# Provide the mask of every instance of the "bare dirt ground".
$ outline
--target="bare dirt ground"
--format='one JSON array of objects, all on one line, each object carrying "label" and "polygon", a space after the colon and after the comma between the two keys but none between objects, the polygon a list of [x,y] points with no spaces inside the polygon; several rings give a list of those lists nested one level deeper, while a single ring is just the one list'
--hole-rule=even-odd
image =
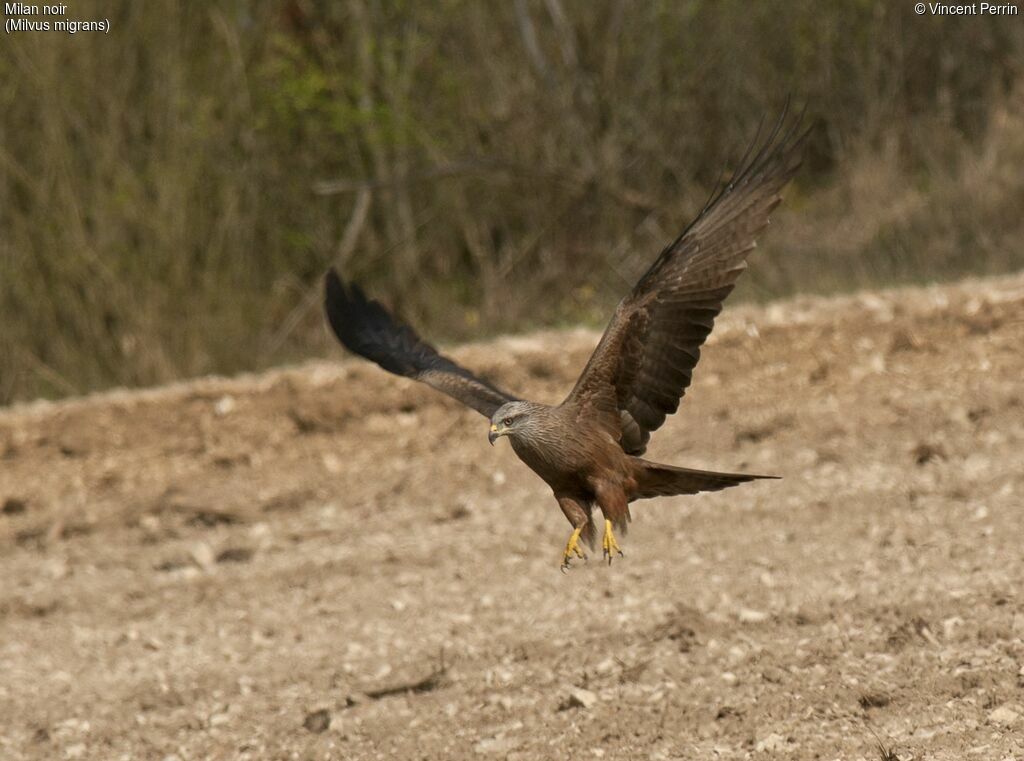
[{"label": "bare dirt ground", "polygon": [[[782,474],[785,480],[748,485],[717,494],[636,503],[625,557],[609,568],[594,558],[563,576],[557,568],[569,528],[546,487],[515,459],[506,442],[488,448],[484,419],[431,392],[360,361],[322,362],[257,376],[16,407],[0,415],[0,759],[322,759],[347,758],[668,759],[1023,759],[1024,733],[1024,275],[948,286],[725,310],[681,411],[654,437],[650,459],[701,467]],[[594,332],[576,331],[505,339],[452,352],[512,390],[551,402],[564,396],[596,340]]]}]

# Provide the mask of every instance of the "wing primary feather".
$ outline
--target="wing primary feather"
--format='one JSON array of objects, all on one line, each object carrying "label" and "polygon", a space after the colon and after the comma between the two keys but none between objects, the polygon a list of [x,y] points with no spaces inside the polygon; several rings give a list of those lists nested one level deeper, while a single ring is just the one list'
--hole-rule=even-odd
[{"label": "wing primary feather", "polygon": [[[788,96],[779,117],[766,138],[762,141],[761,136],[764,126],[764,116],[760,121],[754,137],[748,144],[738,164],[739,168],[724,186],[718,187],[698,214],[684,229],[677,238],[667,245],[637,283],[634,294],[646,289],[650,281],[686,240],[687,236],[692,232],[719,207],[724,199],[734,194],[737,189],[759,174],[770,165],[773,159],[785,159],[788,155],[796,154],[811,128],[798,135],[806,110],[806,106],[779,139],[790,109],[790,100]],[[796,165],[783,171],[787,179],[799,166],[799,160]],[[734,216],[743,212],[744,207],[733,210]],[[721,221],[727,224],[731,219],[727,218]]]},{"label": "wing primary feather", "polygon": [[[780,193],[801,164],[802,145],[812,129],[801,130],[806,108],[791,122],[788,96],[778,118],[766,132],[764,116],[728,183],[718,182],[701,210],[676,239],[663,249],[617,308],[603,336],[564,405],[574,405],[579,415],[597,414],[629,454],[641,455],[651,434],[678,408],[680,399],[689,386],[704,343],[725,300],[733,288],[780,198]],[[607,414],[613,407],[619,414]]]}]

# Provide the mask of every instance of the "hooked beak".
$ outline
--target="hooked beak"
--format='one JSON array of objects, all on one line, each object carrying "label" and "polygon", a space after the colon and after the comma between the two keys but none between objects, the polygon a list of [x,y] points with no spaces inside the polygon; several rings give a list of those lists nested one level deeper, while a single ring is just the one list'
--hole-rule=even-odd
[{"label": "hooked beak", "polygon": [[495,442],[502,434],[499,430],[497,425],[492,423],[489,430],[488,439],[489,443],[493,446]]}]

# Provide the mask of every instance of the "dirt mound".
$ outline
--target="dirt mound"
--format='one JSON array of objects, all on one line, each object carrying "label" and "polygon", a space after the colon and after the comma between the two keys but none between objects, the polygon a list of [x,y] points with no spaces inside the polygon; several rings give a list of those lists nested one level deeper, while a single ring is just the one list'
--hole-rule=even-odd
[{"label": "dirt mound", "polygon": [[[487,447],[485,420],[438,395],[358,361],[321,362],[262,375],[14,407],[0,413],[0,752],[4,759],[383,758],[879,758],[879,744],[900,759],[999,759],[1024,756],[1024,513],[1024,276],[947,286],[726,309],[680,412],[652,439],[651,458],[694,467],[781,474],[785,479],[710,495],[638,503],[623,560],[608,568],[595,559],[564,576],[557,569],[569,528],[548,491],[504,446]],[[552,402],[565,395],[597,338],[590,331],[511,338],[453,349],[454,355],[515,392]]]}]

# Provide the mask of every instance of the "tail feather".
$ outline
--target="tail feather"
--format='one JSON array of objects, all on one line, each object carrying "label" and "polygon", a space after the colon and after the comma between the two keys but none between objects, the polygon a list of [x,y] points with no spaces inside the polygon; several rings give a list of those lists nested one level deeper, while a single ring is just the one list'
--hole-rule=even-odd
[{"label": "tail feather", "polygon": [[691,469],[654,463],[637,458],[638,469],[635,475],[638,486],[636,493],[631,499],[642,499],[665,496],[696,494],[700,492],[717,491],[743,483],[759,479],[775,479],[780,477],[763,475],[728,473]]}]

